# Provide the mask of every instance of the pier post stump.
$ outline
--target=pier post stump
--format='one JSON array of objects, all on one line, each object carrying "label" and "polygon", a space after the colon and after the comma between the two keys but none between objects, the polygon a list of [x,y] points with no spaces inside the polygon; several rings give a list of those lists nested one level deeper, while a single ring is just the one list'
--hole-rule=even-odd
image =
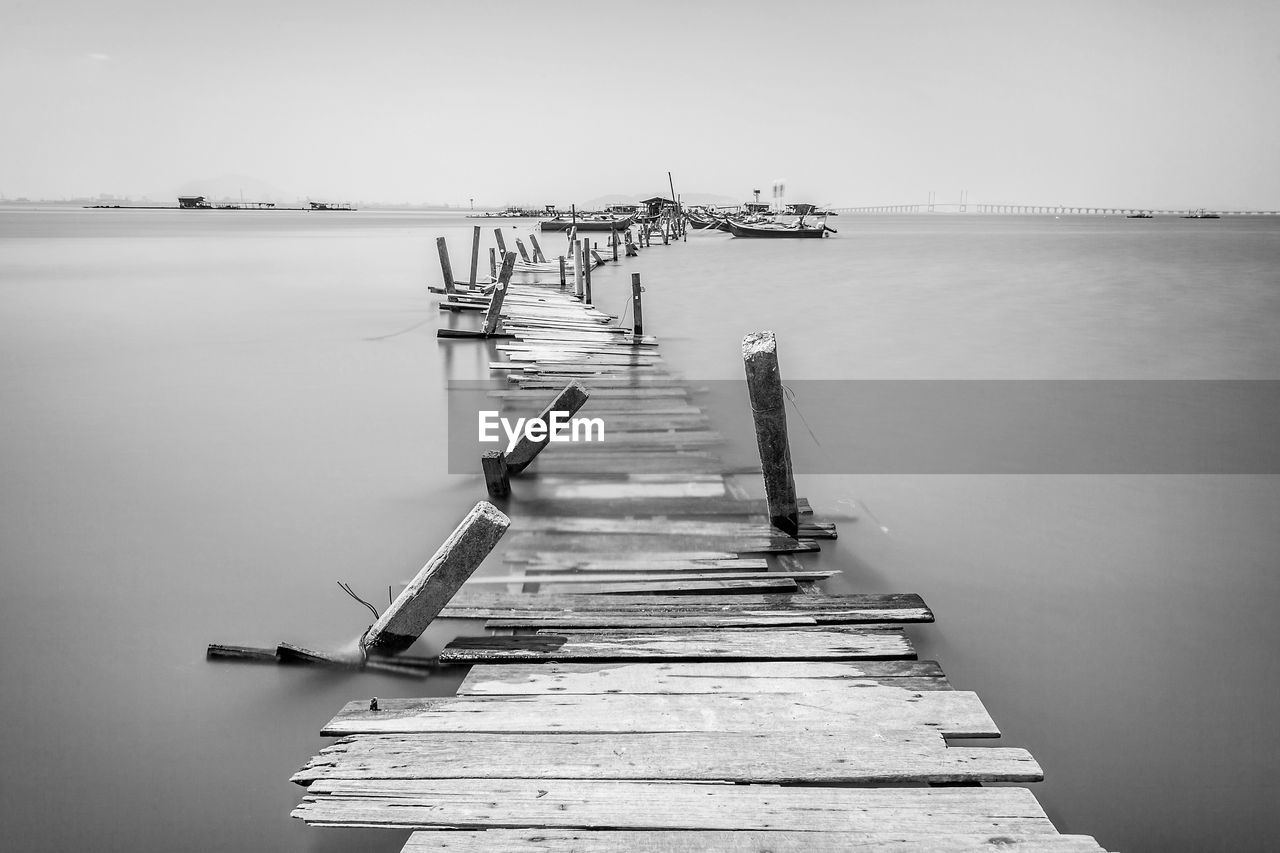
[{"label": "pier post stump", "polygon": [[546,263],[546,258],[541,248],[536,235],[531,233],[530,236],[530,240],[533,251],[534,260],[539,263]]},{"label": "pier post stump", "polygon": [[361,639],[359,645],[364,652],[386,655],[394,655],[409,648],[492,550],[510,525],[510,519],[491,504],[482,500],[473,508],[408,585]]},{"label": "pier post stump", "polygon": [[615,229],[610,231],[612,254],[612,261],[616,263],[618,260],[618,249],[619,239],[617,230]]},{"label": "pier post stump", "polygon": [[456,291],[446,241],[444,237],[439,237],[437,240],[437,246],[442,273],[444,280],[444,287],[447,294],[452,296]]},{"label": "pier post stump", "polygon": [[532,424],[542,424],[544,428],[536,430],[544,437],[537,439],[532,439],[525,435],[505,457],[506,468],[512,473],[518,474],[525,469],[551,440],[551,421],[552,413],[565,412],[567,417],[571,417],[585,404],[589,397],[589,391],[577,380],[573,380],[549,403],[537,417],[532,420]]},{"label": "pier post stump", "polygon": [[501,228],[497,226],[494,231],[499,253],[504,256],[507,254],[507,250]]},{"label": "pier post stump", "polygon": [[778,362],[775,335],[771,330],[748,334],[743,340],[742,351],[758,446],[762,464],[768,511],[773,526],[794,537],[798,535],[798,505],[788,441],[785,410],[785,400]]},{"label": "pier post stump", "polygon": [[516,245],[522,260],[528,264],[530,261],[530,257],[521,239],[516,237]]},{"label": "pier post stump", "polygon": [[494,499],[504,499],[510,495],[510,486],[506,458],[501,451],[493,450],[482,453],[482,465],[487,491],[490,497]]},{"label": "pier post stump", "polygon": [[483,331],[484,335],[488,336],[496,333],[498,329],[502,307],[509,281],[512,275],[515,259],[515,253],[507,253],[504,258],[503,265],[491,295],[488,309],[485,316]]},{"label": "pier post stump", "polygon": [[633,273],[631,277],[632,304],[633,322],[633,336],[636,337],[643,335],[643,326],[642,303],[641,293],[643,292],[640,273]]},{"label": "pier post stump", "polygon": [[496,250],[493,248],[489,248],[489,255],[491,272],[490,276],[491,280],[496,281],[498,273],[496,258]]},{"label": "pier post stump", "polygon": [[473,226],[473,233],[472,249],[469,284],[474,289],[477,284],[477,278],[479,258],[479,251],[481,236],[481,226]]},{"label": "pier post stump", "polygon": [[565,258],[562,254],[558,259],[559,263],[560,284],[560,288],[564,289],[567,283],[566,272]]},{"label": "pier post stump", "polygon": [[583,282],[583,301],[587,304],[592,304],[591,281],[591,253],[589,240],[583,240],[581,262],[584,277]]}]

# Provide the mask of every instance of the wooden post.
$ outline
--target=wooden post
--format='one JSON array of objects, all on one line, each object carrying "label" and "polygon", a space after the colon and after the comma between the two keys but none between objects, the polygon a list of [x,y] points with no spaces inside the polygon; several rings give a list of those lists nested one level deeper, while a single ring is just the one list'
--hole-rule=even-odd
[{"label": "wooden post", "polygon": [[482,467],[484,474],[487,492],[492,499],[502,499],[508,497],[510,493],[510,485],[508,475],[508,467],[505,456],[501,451],[494,450],[482,453]]},{"label": "wooden post", "polygon": [[567,283],[565,258],[562,254],[558,259],[559,263],[560,283],[561,290],[565,288]]},{"label": "wooden post", "polygon": [[617,229],[611,229],[610,235],[611,237],[612,257],[612,261],[616,263],[618,260],[618,249],[619,239]]},{"label": "wooden post", "polygon": [[489,248],[489,253],[491,273],[490,277],[491,281],[496,281],[498,273],[496,258],[496,250],[493,248]]},{"label": "wooden post", "polygon": [[669,230],[668,221],[669,217],[665,216],[661,219],[662,227],[662,236],[664,245],[669,245]]},{"label": "wooden post", "polygon": [[479,251],[481,236],[481,226],[473,226],[473,232],[472,251],[469,284],[474,289],[477,285],[477,278],[479,258]]},{"label": "wooden post", "polygon": [[385,655],[394,655],[409,648],[492,550],[510,525],[510,520],[492,504],[482,501],[473,508],[408,585],[361,639],[359,645],[364,652]]},{"label": "wooden post", "polygon": [[530,263],[530,257],[521,239],[516,237],[516,245],[522,260],[526,263]]},{"label": "wooden post", "polygon": [[494,229],[495,236],[499,253],[504,256],[507,254],[507,250],[501,227]]},{"label": "wooden post", "polygon": [[539,263],[546,263],[546,257],[542,251],[536,235],[531,233],[530,235],[530,239],[533,251],[534,260]]},{"label": "wooden post", "polygon": [[799,535],[798,506],[787,433],[784,393],[778,364],[775,335],[771,330],[748,334],[743,340],[742,351],[758,446],[762,463],[768,510],[772,525],[793,537]]},{"label": "wooden post", "polygon": [[633,336],[638,337],[643,335],[643,324],[642,301],[641,294],[643,290],[641,283],[641,277],[639,273],[633,273],[631,278],[633,325]]},{"label": "wooden post", "polygon": [[583,275],[582,254],[580,240],[574,240],[573,245],[574,267],[575,297],[581,300],[584,295]]},{"label": "wooden post", "polygon": [[512,275],[515,259],[515,253],[507,253],[504,258],[503,265],[491,295],[488,309],[485,316],[483,334],[487,336],[495,334],[498,329],[502,307],[509,281]]},{"label": "wooden post", "polygon": [[591,281],[591,265],[590,240],[584,240],[582,247],[581,265],[584,271],[584,277],[583,300],[586,304],[592,304]]},{"label": "wooden post", "polygon": [[529,425],[526,425],[526,433],[517,444],[506,456],[506,466],[511,473],[519,473],[525,469],[551,440],[551,413],[556,412],[565,412],[567,417],[572,417],[585,403],[589,397],[589,391],[577,380],[572,380],[531,423],[541,423],[544,427],[538,430],[545,437],[538,439],[527,438]]},{"label": "wooden post", "polygon": [[444,237],[439,237],[437,240],[437,246],[442,273],[444,280],[444,287],[447,294],[452,295],[456,292],[446,241]]}]

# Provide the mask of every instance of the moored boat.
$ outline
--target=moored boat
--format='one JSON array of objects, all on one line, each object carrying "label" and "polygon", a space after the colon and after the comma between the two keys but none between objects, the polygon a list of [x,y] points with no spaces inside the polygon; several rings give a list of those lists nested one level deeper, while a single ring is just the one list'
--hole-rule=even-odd
[{"label": "moored boat", "polygon": [[567,231],[576,227],[579,232],[592,231],[623,231],[630,227],[635,220],[635,216],[580,216],[575,220],[570,217],[560,217],[539,222],[540,231]]},{"label": "moored boat", "polygon": [[730,219],[727,224],[734,237],[755,238],[824,238],[829,230],[834,234],[834,229],[828,228],[824,222],[816,225],[807,225],[800,221],[790,224],[771,222],[747,223]]}]

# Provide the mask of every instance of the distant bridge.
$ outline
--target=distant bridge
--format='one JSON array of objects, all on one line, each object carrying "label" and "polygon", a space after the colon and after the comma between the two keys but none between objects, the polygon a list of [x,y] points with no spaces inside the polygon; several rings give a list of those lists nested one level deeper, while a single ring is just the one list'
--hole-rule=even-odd
[{"label": "distant bridge", "polygon": [[927,203],[841,207],[827,207],[831,212],[853,214],[901,214],[942,212],[957,213],[1036,215],[1130,215],[1141,214],[1171,216],[1185,216],[1199,213],[1223,216],[1280,216],[1280,210],[1222,210],[1200,209],[1164,209],[1133,207],[1114,207],[1047,205],[1003,204],[956,202],[952,203]]}]

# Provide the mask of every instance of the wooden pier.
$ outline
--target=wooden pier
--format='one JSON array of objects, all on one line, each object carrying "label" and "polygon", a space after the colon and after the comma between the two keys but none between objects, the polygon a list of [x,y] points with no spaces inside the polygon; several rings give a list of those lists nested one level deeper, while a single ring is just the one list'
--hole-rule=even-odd
[{"label": "wooden pier", "polygon": [[[321,730],[335,739],[292,777],[308,790],[293,815],[313,825],[416,829],[404,851],[505,851],[815,853],[844,850],[1101,852],[1091,837],[1060,835],[1028,787],[984,784],[1040,781],[1042,769],[1023,748],[950,745],[949,738],[997,738],[1001,732],[975,693],[954,688],[937,662],[919,661],[904,626],[934,620],[918,594],[825,594],[819,585],[832,572],[808,570],[796,555],[816,550],[837,532],[793,492],[781,397],[770,398],[767,383],[781,384],[773,336],[751,336],[744,344],[744,364],[751,386],[764,471],[732,472],[717,455],[718,437],[689,387],[664,363],[651,329],[642,329],[639,278],[634,285],[636,329],[620,326],[553,270],[540,279],[490,289],[460,285],[469,299],[500,299],[501,362],[492,366],[510,385],[494,397],[507,417],[545,415],[558,392],[577,398],[581,414],[605,419],[603,443],[555,442],[489,454],[484,466],[489,493],[511,522],[498,550],[500,571],[471,577],[438,615],[483,621],[442,650],[440,663],[472,667],[454,697],[359,699],[344,706]],[[765,481],[764,500],[743,485]],[[579,249],[575,272],[592,261]],[[458,298],[446,266],[449,301]]]}]

